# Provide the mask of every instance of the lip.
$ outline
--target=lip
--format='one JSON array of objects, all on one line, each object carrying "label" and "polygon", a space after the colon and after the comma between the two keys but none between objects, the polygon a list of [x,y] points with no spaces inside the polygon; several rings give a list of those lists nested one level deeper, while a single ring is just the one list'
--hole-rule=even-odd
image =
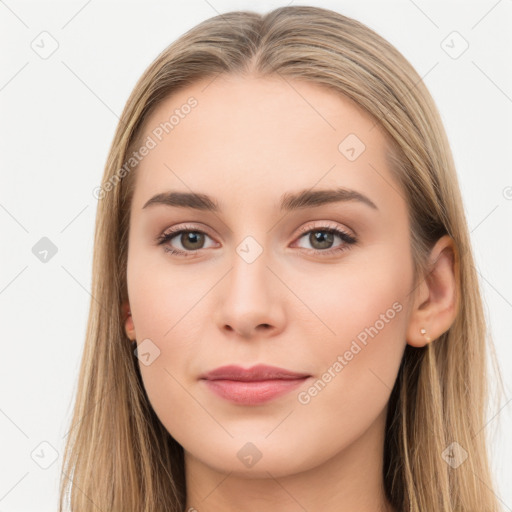
[{"label": "lip", "polygon": [[249,382],[280,379],[285,380],[289,380],[302,378],[311,376],[305,373],[295,372],[279,367],[259,364],[245,370],[242,366],[232,365],[222,366],[202,375],[200,378],[208,380],[228,380]]},{"label": "lip", "polygon": [[302,384],[311,375],[291,371],[283,368],[265,365],[257,365],[251,368],[247,369],[234,365],[228,365],[216,369],[205,374],[200,377],[212,392],[225,399],[238,404],[247,405],[257,405],[274,399],[291,391]]}]

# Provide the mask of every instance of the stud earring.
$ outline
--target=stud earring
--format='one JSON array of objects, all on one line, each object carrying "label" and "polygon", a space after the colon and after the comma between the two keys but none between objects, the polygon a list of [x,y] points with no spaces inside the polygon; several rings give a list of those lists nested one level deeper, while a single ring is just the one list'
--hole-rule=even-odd
[{"label": "stud earring", "polygon": [[428,343],[429,342],[431,341],[431,339],[429,336],[425,336],[427,331],[425,330],[427,329],[421,328],[420,331],[421,334],[424,335]]}]

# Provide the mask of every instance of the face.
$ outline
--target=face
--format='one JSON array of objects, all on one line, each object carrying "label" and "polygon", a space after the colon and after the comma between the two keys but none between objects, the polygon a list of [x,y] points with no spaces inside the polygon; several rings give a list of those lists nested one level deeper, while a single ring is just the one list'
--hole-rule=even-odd
[{"label": "face", "polygon": [[[193,84],[164,100],[147,120],[142,140],[149,148],[138,167],[131,209],[127,279],[130,307],[139,350],[139,365],[148,397],[159,419],[190,457],[220,471],[256,475],[286,475],[316,467],[354,445],[375,424],[383,428],[386,409],[405,345],[413,275],[407,207],[386,161],[386,138],[372,118],[347,98],[311,83],[289,80],[232,76],[222,76]],[[253,383],[216,382],[200,378],[206,373],[227,364],[247,369],[259,364],[275,366],[307,376],[300,379]],[[205,194],[211,199],[191,202],[184,196],[166,197],[170,192]]]}]

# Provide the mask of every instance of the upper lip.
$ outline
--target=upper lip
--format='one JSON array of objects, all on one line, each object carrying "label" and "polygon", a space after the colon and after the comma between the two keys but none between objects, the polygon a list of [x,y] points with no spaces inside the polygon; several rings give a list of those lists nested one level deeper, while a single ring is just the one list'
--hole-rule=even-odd
[{"label": "upper lip", "polygon": [[296,372],[274,366],[260,364],[247,369],[240,366],[234,365],[223,366],[201,375],[200,379],[214,380],[254,381],[274,380],[278,379],[287,380],[309,377],[309,375],[304,373]]}]

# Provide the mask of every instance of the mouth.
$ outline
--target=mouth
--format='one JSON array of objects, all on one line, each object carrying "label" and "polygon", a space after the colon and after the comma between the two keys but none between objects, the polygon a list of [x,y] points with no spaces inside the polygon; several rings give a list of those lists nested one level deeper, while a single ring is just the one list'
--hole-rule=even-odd
[{"label": "mouth", "polygon": [[226,400],[239,405],[257,405],[271,401],[292,391],[300,386],[311,377],[311,375],[292,371],[281,368],[259,365],[249,369],[245,369],[239,366],[230,365],[219,368],[201,376],[200,381],[204,383],[209,391]]},{"label": "mouth", "polygon": [[290,392],[301,385],[308,377],[297,379],[280,379],[261,381],[241,381],[219,380],[205,381],[210,390],[222,398],[237,404],[246,405],[258,405],[270,401]]},{"label": "mouth", "polygon": [[283,368],[261,364],[257,365],[247,369],[237,365],[229,365],[220,367],[204,374],[199,378],[211,381],[216,380],[224,380],[246,382],[264,381],[273,380],[296,380],[312,376],[306,373],[294,371]]},{"label": "mouth", "polygon": [[258,405],[275,399],[289,392],[303,384],[309,377],[304,377],[297,379],[278,379],[258,381],[245,381],[225,380],[221,379],[215,380],[203,380],[211,391],[224,399],[237,404],[246,405]]}]

